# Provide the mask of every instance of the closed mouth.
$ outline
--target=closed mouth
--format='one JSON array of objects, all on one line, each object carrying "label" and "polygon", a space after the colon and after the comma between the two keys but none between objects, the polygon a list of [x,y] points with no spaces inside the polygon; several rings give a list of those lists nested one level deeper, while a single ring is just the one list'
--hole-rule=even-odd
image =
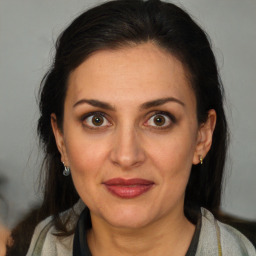
[{"label": "closed mouth", "polygon": [[102,183],[106,186],[107,190],[117,197],[125,199],[129,199],[137,197],[145,193],[151,189],[153,187],[154,183],[153,181],[137,178],[129,179],[118,178],[114,178],[104,182]]}]

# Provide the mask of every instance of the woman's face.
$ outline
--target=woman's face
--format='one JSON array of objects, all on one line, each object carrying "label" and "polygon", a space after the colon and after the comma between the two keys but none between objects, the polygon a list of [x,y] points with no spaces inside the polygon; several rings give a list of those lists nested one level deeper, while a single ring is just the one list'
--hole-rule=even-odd
[{"label": "woman's face", "polygon": [[64,108],[64,114],[63,133],[58,130],[53,117],[52,122],[57,144],[62,156],[62,161],[70,167],[74,184],[80,197],[90,209],[92,218],[97,218],[117,227],[141,227],[157,221],[163,218],[175,218],[183,214],[184,196],[192,164],[198,164],[200,155],[205,156],[210,146],[205,147],[206,135],[212,133],[207,125],[199,126],[197,121],[195,96],[188,79],[188,75],[178,59],[150,43],[116,50],[107,50],[96,52],[71,73]]}]

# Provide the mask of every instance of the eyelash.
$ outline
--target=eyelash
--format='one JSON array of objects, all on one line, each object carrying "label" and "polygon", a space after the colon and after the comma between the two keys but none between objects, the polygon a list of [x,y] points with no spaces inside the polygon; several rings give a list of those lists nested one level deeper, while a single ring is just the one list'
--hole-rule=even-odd
[{"label": "eyelash", "polygon": [[[112,125],[110,121],[107,118],[105,113],[96,111],[98,112],[91,112],[83,116],[82,115],[81,121],[85,127],[93,130],[102,129],[108,127]],[[168,118],[170,123],[167,125],[163,126],[159,126],[155,125],[156,126],[150,125],[149,126],[150,128],[157,129],[168,129],[171,125],[176,123],[176,119],[173,115],[168,112],[162,111],[156,111],[150,113],[150,116],[144,124],[148,123],[152,118],[154,118],[159,115],[160,116],[165,117],[165,123],[166,121],[166,117]],[[102,126],[103,125],[97,126],[96,126],[85,124],[86,119],[91,118],[89,117],[93,118],[94,116],[98,116],[103,118],[104,119],[103,122],[107,121],[110,124],[106,125]],[[146,126],[148,126],[147,124]]]},{"label": "eyelash", "polygon": [[106,118],[106,114],[102,112],[98,112],[98,111],[96,112],[91,112],[83,116],[82,115],[81,121],[86,128],[93,129],[95,130],[101,128],[101,129],[107,127],[105,126],[96,126],[85,124],[86,119],[90,118],[91,116],[91,118],[95,116],[98,116],[103,118],[104,119],[104,123],[106,119],[109,124],[110,123],[111,124],[110,125],[106,125],[108,126],[112,126],[111,125],[112,124],[108,121],[108,119]]},{"label": "eyelash", "polygon": [[153,112],[153,116],[152,114],[149,119],[147,119],[146,123],[150,121],[152,119],[158,116],[158,115],[164,117],[165,117],[165,123],[166,121],[166,116],[169,120],[169,124],[164,126],[160,126],[154,125],[156,126],[149,126],[154,128],[152,129],[160,129],[158,130],[163,129],[161,130],[166,129],[167,129],[171,127],[171,126],[173,126],[171,125],[176,123],[176,119],[171,113],[163,111],[155,111],[157,112]]}]

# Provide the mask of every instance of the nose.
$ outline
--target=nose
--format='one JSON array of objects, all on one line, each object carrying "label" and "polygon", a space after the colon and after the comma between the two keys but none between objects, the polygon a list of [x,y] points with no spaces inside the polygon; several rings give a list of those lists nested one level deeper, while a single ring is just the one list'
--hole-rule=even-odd
[{"label": "nose", "polygon": [[145,153],[141,144],[141,140],[140,140],[139,136],[134,127],[130,127],[126,126],[126,127],[119,128],[115,133],[115,137],[112,145],[112,149],[110,153],[110,160],[111,160],[113,164],[117,165],[124,170],[129,170],[142,164],[145,160]]}]

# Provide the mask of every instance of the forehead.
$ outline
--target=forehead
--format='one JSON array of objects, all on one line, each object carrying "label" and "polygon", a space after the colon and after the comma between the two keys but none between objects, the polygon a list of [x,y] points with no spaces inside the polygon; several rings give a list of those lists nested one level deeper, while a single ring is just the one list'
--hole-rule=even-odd
[{"label": "forehead", "polygon": [[72,101],[77,101],[84,97],[87,98],[95,98],[101,100],[110,102],[116,100],[133,104],[136,100],[143,101],[147,101],[156,98],[171,97],[175,97],[183,101],[195,101],[195,96],[189,81],[189,77],[188,73],[180,61],[171,54],[151,43],[146,43],[131,47],[126,47],[116,50],[103,50],[95,53],[87,59],[70,74],[67,95]]}]

